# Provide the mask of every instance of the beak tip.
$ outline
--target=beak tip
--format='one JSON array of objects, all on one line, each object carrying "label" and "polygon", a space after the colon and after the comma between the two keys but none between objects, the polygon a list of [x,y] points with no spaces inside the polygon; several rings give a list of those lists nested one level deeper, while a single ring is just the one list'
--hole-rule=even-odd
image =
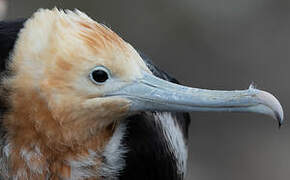
[{"label": "beak tip", "polygon": [[261,91],[260,98],[263,99],[264,104],[269,107],[272,111],[272,117],[278,121],[280,128],[283,124],[284,120],[284,114],[283,109],[280,103],[277,98],[273,95],[267,92],[263,91]]},{"label": "beak tip", "polygon": [[277,113],[275,116],[279,124],[279,127],[280,129],[283,123],[283,117],[282,117]]},{"label": "beak tip", "polygon": [[274,114],[274,118],[278,121],[279,125],[280,128],[283,124],[284,120],[284,114],[283,109],[279,101],[276,99],[276,108],[273,108]]},{"label": "beak tip", "polygon": [[275,112],[275,119],[277,120],[279,124],[279,129],[283,124],[284,120],[283,111],[280,112],[280,113],[276,111]]}]

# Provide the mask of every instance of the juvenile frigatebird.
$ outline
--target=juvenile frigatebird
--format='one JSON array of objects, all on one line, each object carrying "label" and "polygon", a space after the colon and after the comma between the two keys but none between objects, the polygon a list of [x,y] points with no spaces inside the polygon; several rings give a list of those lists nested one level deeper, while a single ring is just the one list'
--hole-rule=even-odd
[{"label": "juvenile frigatebird", "polygon": [[188,127],[190,120],[187,112],[196,111],[218,111],[253,112],[269,115],[281,123],[283,119],[283,111],[279,102],[272,94],[251,87],[247,90],[225,91],[199,89],[182,86],[173,78],[158,68],[147,58],[139,53],[131,46],[105,25],[96,22],[80,11],[45,10],[41,9],[27,20],[0,23],[1,71],[1,105],[0,174],[2,179],[17,179],[21,180],[32,179],[132,179],[136,180],[149,179],[171,180],[183,179],[186,172]]}]

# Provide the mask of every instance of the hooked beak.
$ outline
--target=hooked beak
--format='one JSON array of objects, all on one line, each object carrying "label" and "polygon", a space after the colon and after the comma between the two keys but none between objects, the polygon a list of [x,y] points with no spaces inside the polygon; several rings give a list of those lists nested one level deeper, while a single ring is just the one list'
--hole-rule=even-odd
[{"label": "hooked beak", "polygon": [[187,87],[169,82],[156,77],[148,73],[144,73],[143,77],[136,80],[132,83],[127,85],[116,91],[107,94],[107,96],[119,96],[127,99],[131,102],[130,107],[130,112],[147,111],[170,111],[181,112],[204,111],[216,111],[239,112],[253,112],[268,115],[277,120],[278,120],[280,126],[283,121],[283,110],[278,100],[270,93],[256,89],[251,86],[246,90],[223,91],[219,90],[210,90]]}]

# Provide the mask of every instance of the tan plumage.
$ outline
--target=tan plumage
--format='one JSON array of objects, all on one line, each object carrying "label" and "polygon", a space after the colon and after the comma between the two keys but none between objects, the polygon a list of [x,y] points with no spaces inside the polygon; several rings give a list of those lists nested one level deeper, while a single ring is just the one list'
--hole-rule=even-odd
[{"label": "tan plumage", "polygon": [[[149,71],[135,50],[110,29],[94,21],[80,11],[61,11],[54,9],[52,10],[39,10],[26,23],[20,34],[11,59],[10,70],[15,74],[3,81],[4,87],[12,90],[8,102],[10,102],[11,110],[4,118],[4,126],[8,131],[7,135],[10,141],[11,155],[9,161],[12,170],[9,175],[23,174],[19,178],[24,180],[26,175],[30,179],[41,179],[45,177],[48,170],[57,177],[69,178],[70,167],[63,162],[89,155],[88,149],[98,152],[101,152],[114,131],[114,123],[127,113],[129,101],[121,98],[100,98],[105,90],[116,88],[112,86],[97,86],[88,80],[88,76],[91,69],[100,65],[108,67],[115,77],[129,81],[140,76],[140,68]],[[39,154],[35,154],[26,162],[21,155],[21,151],[34,152],[35,148],[39,148]],[[31,166],[42,169],[41,173],[34,172]],[[101,163],[102,159],[96,159],[95,169]]]}]

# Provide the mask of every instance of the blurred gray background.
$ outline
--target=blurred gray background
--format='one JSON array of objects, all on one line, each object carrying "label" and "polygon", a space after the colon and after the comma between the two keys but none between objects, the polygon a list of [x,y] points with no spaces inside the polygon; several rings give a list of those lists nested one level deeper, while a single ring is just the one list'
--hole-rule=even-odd
[{"label": "blurred gray background", "polygon": [[[38,8],[51,8],[55,6],[61,8],[80,9],[98,21],[106,24],[110,27],[136,48],[141,50],[152,58],[155,63],[178,79],[184,84],[195,87],[214,89],[246,89],[251,82],[255,82],[258,88],[268,90],[277,96],[284,107],[286,120],[287,121],[290,99],[289,95],[290,89],[289,81],[290,75],[290,0],[284,0],[146,0],[142,1],[132,0],[128,1],[100,0],[11,0],[8,4],[6,19],[12,19],[31,16]],[[188,180],[290,180],[290,128],[286,126],[279,130],[277,122],[266,116],[253,114],[204,113],[192,113],[192,122],[190,127]],[[2,16],[6,6],[0,5],[0,17]],[[1,5],[5,0],[0,0]]]}]

